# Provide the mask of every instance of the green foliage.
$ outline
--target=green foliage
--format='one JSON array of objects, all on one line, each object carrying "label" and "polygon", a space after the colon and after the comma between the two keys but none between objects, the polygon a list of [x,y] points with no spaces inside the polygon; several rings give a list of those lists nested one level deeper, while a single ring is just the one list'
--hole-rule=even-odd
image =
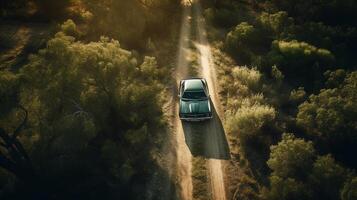
[{"label": "green foliage", "polygon": [[277,38],[283,38],[288,37],[289,32],[291,32],[291,27],[294,23],[293,18],[289,17],[287,12],[281,11],[279,11],[279,12],[271,14],[264,12],[260,15],[259,20],[263,29],[265,29],[267,33],[269,33]]},{"label": "green foliage", "polygon": [[322,72],[324,70],[331,66],[334,62],[334,55],[329,51],[325,49],[321,49],[304,42],[299,42],[294,40],[292,41],[274,41],[272,45],[272,49],[267,56],[270,66],[277,65],[290,82],[298,85],[303,84],[313,84],[316,79],[321,80]]},{"label": "green foliage", "polygon": [[329,70],[324,73],[324,75],[327,79],[325,83],[325,84],[327,87],[328,88],[334,88],[339,87],[342,83],[343,85],[344,79],[345,79],[347,74],[345,70],[341,69],[338,69],[334,71]]},{"label": "green foliage", "polygon": [[357,141],[356,132],[356,122],[357,112],[356,108],[357,96],[356,89],[357,75],[356,71],[348,74],[343,83],[338,88],[326,89],[322,89],[318,95],[311,95],[308,100],[299,106],[299,111],[297,115],[297,124],[306,130],[307,133],[314,137],[316,142],[326,151],[333,153],[339,159],[344,158],[345,161],[350,164],[355,165],[350,153],[357,151],[356,150]]},{"label": "green foliage", "polygon": [[268,199],[273,200],[305,200],[310,199],[311,195],[311,192],[309,187],[302,182],[296,180],[292,178],[284,178],[277,176],[274,175],[270,177],[270,185],[271,189],[267,192],[267,194],[262,195],[264,196]]},{"label": "green foliage", "polygon": [[[67,193],[61,194],[54,191],[69,190],[67,182],[71,182],[71,187],[83,188],[88,192],[85,196],[105,195],[102,190],[108,191],[108,198],[118,198],[118,193],[124,193],[132,197],[141,198],[133,190],[142,187],[137,185],[143,184],[154,166],[150,151],[154,146],[157,135],[157,131],[161,126],[162,116],[159,95],[162,88],[160,80],[163,75],[154,57],[144,57],[141,63],[130,51],[122,49],[118,41],[103,37],[100,41],[87,43],[77,42],[75,38],[64,33],[69,33],[75,29],[74,23],[67,21],[62,27],[64,32],[57,33],[54,38],[48,41],[46,48],[29,57],[29,63],[21,69],[20,74],[23,80],[20,92],[16,88],[17,77],[9,73],[1,73],[0,87],[2,92],[11,97],[12,93],[19,94],[21,104],[28,109],[30,130],[26,131],[26,137],[32,138],[29,147],[34,166],[39,170],[45,171],[39,183],[44,191],[49,191],[54,195],[69,199],[72,194]],[[84,187],[94,187],[102,188],[95,191]],[[94,181],[97,176],[101,177],[100,181]],[[107,185],[103,181],[112,183]],[[136,186],[131,189],[131,184]],[[128,188],[122,185],[129,185]]]},{"label": "green foliage", "polygon": [[222,79],[221,83],[221,87],[233,98],[228,99],[229,101],[238,98],[241,103],[241,98],[248,97],[246,96],[251,96],[251,93],[257,91],[261,88],[262,81],[261,80],[262,74],[254,68],[251,69],[245,66],[240,66],[238,67],[234,67],[230,68],[227,72],[230,76],[225,79]]},{"label": "green foliage", "polygon": [[278,176],[282,178],[291,178],[300,179],[304,177],[309,173],[313,163],[315,152],[312,142],[308,142],[302,139],[297,138],[292,134],[283,134],[282,139],[278,144],[270,147],[271,149],[270,157],[267,163],[270,169],[272,169],[272,175]]},{"label": "green foliage", "polygon": [[303,87],[300,87],[296,90],[292,90],[289,97],[289,100],[295,103],[302,103],[306,98],[306,93]]},{"label": "green foliage", "polygon": [[[260,152],[259,154],[263,154],[263,152],[267,151],[271,144],[271,140],[268,135],[264,130],[268,127],[274,127],[273,121],[274,122],[276,116],[276,112],[272,107],[258,104],[254,104],[252,105],[243,105],[234,113],[228,113],[226,117],[227,120],[226,125],[228,132],[233,136],[239,138],[241,152],[245,154],[245,156],[250,157],[250,155],[254,155],[255,153]],[[254,162],[259,162],[259,160],[255,160]],[[251,100],[246,100],[249,102]]]},{"label": "green foliage", "polygon": [[276,81],[279,86],[281,85],[285,77],[283,73],[274,65],[275,66],[272,66],[271,74],[272,78]]},{"label": "green foliage", "polygon": [[251,60],[253,55],[252,51],[252,47],[259,43],[260,39],[259,35],[256,28],[252,25],[246,22],[243,22],[238,25],[231,31],[227,34],[225,42],[225,47],[231,54],[236,56],[238,61],[244,64],[249,64]]},{"label": "green foliage", "polygon": [[341,190],[347,178],[347,173],[345,169],[336,163],[334,158],[330,155],[320,157],[314,162],[312,172],[310,176],[309,181],[315,194],[316,194],[316,198],[324,199],[328,200],[329,199],[333,200],[334,199],[339,199],[340,194],[340,190]]},{"label": "green foliage", "polygon": [[349,181],[347,181],[341,192],[341,199],[344,200],[353,200],[357,198],[357,177],[355,177]]},{"label": "green foliage", "polygon": [[260,87],[261,83],[261,77],[262,75],[255,69],[250,69],[246,67],[235,67],[232,71],[232,75],[234,79],[235,80],[239,81],[242,84],[248,87],[249,90],[255,91]]},{"label": "green foliage", "polygon": [[274,120],[275,116],[275,110],[272,108],[268,106],[260,105],[252,105],[250,106],[244,106],[237,111],[230,119],[227,123],[230,131],[234,132],[242,137],[246,137],[248,138],[254,136],[256,136],[261,133],[259,132],[262,127],[270,123]]},{"label": "green foliage", "polygon": [[77,29],[77,27],[75,23],[74,24],[73,20],[69,19],[68,20],[64,22],[61,26],[61,31],[67,35],[70,36],[76,37],[79,33]]},{"label": "green foliage", "polygon": [[335,162],[334,158],[330,155],[324,156],[319,156],[315,161],[315,151],[312,145],[312,142],[307,142],[302,139],[298,139],[291,134],[283,134],[282,141],[271,147],[271,151],[270,158],[267,163],[268,165],[273,171],[270,177],[270,190],[263,195],[269,199],[339,199],[341,189],[343,188],[345,182],[349,176],[348,171]]}]

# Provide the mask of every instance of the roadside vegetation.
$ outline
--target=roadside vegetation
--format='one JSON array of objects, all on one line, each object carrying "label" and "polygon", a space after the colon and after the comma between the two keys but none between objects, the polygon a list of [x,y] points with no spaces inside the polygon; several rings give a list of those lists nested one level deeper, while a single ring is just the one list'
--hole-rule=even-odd
[{"label": "roadside vegetation", "polygon": [[352,19],[357,15],[354,11],[357,7],[356,2],[347,0],[339,1],[282,1],[278,0],[244,1],[215,1],[205,0],[205,16],[210,25],[209,37],[215,49],[214,54],[220,82],[222,99],[225,105],[226,125],[233,159],[243,168],[244,173],[237,177],[229,177],[233,180],[239,179],[232,195],[234,199],[274,199],[278,200],[307,199],[336,199],[349,200],[357,198],[356,193],[357,189],[353,183],[356,178],[355,172],[357,168],[355,156],[357,142],[356,127],[357,111],[356,68],[357,60],[353,57],[357,43],[357,34],[356,23]]},{"label": "roadside vegetation", "polygon": [[[39,0],[28,1],[18,0],[1,2],[1,25],[12,27],[15,33],[21,26],[29,30],[30,39],[24,42],[23,47],[17,48],[18,40],[25,35],[10,37],[8,33],[1,33],[1,56],[9,52],[13,54],[6,57],[9,62],[1,66],[0,77],[0,199],[145,199],[148,194],[145,188],[151,188],[156,194],[164,194],[163,187],[158,185],[150,186],[152,177],[157,177],[174,190],[174,183],[168,180],[168,173],[158,159],[163,156],[158,153],[164,145],[168,130],[162,109],[167,93],[166,83],[171,83],[170,73],[175,55],[178,23],[176,19],[180,19],[180,1],[106,1],[76,0],[57,1]],[[36,33],[38,24],[44,27],[40,33]],[[21,62],[12,61],[21,57]]]}]

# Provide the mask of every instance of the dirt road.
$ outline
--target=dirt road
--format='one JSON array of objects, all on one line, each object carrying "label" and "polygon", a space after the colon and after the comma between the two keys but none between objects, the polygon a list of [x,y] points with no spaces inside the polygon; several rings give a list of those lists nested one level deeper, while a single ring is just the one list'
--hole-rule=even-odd
[{"label": "dirt road", "polygon": [[[204,77],[207,81],[211,96],[213,112],[214,116],[212,120],[203,122],[189,123],[180,121],[177,114],[175,118],[175,126],[174,130],[177,143],[176,151],[177,151],[178,182],[180,194],[179,199],[193,199],[192,194],[193,187],[192,182],[192,156],[199,156],[205,158],[208,171],[209,181],[208,185],[211,196],[207,197],[214,200],[226,200],[226,195],[224,181],[224,174],[222,168],[222,160],[228,160],[230,155],[227,141],[221,119],[222,113],[218,96],[218,92],[216,84],[215,73],[211,51],[207,38],[204,21],[199,3],[195,2],[191,5],[185,6],[180,36],[180,40],[176,74],[176,82],[178,86],[180,80],[189,77],[188,71],[191,66],[189,66],[188,58],[192,49],[192,44],[199,55],[198,58],[199,67],[198,71],[200,77]],[[196,34],[195,40],[190,37],[191,25],[195,25],[194,29]],[[176,113],[178,113],[177,100],[176,102]]]},{"label": "dirt road", "polygon": [[223,127],[218,119],[223,117],[222,112],[221,105],[219,101],[216,77],[213,59],[211,50],[207,39],[207,35],[200,5],[197,3],[194,5],[195,17],[197,21],[197,40],[196,46],[200,53],[200,58],[201,74],[207,81],[209,89],[210,89],[211,99],[216,110],[216,119],[210,124],[214,126],[207,130],[210,134],[212,142],[208,145],[206,149],[217,153],[221,156],[220,159],[210,158],[208,160],[208,166],[211,186],[212,198],[215,200],[226,200],[226,194],[225,190],[221,159],[229,159],[229,150]]},{"label": "dirt road", "polygon": [[[192,199],[192,180],[191,176],[192,170],[192,158],[189,150],[186,145],[182,126],[179,118],[175,114],[174,130],[177,144],[176,145],[177,167],[177,178],[179,188],[179,192],[178,197],[183,200],[188,200]],[[184,5],[184,9],[183,13],[181,30],[180,35],[179,48],[177,64],[175,76],[176,78],[176,82],[177,88],[180,80],[188,76],[188,62],[187,58],[189,54],[190,49],[189,47],[190,43],[191,21],[191,10],[189,5]],[[174,101],[176,106],[175,107],[175,113],[178,113],[177,101]]]}]

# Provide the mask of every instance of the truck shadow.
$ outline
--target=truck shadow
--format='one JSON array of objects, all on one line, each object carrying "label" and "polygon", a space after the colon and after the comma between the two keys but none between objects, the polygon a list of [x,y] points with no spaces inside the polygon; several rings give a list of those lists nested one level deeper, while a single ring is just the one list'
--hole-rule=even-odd
[{"label": "truck shadow", "polygon": [[188,122],[182,121],[182,125],[185,138],[185,141],[193,156],[201,156],[205,158],[210,158],[228,160],[230,159],[230,151],[221,120],[220,119],[213,105],[211,105],[212,110],[213,118],[210,120],[199,122]]}]

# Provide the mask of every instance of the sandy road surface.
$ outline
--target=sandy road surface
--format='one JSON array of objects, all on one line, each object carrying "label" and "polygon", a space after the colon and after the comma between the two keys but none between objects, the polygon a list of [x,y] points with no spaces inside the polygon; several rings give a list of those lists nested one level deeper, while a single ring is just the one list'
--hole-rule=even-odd
[{"label": "sandy road surface", "polygon": [[[213,59],[211,50],[209,44],[207,40],[207,35],[200,5],[197,2],[194,6],[195,13],[195,17],[197,20],[197,36],[198,43],[195,44],[200,53],[200,59],[201,73],[203,77],[207,80],[210,91],[211,97],[212,102],[216,110],[216,120],[212,121],[213,128],[206,130],[209,131],[212,138],[211,142],[206,148],[206,150],[210,150],[215,152],[220,155],[219,159],[214,158],[209,158],[208,165],[212,195],[212,199],[217,200],[226,200],[226,195],[224,183],[224,177],[222,169],[222,162],[220,159],[229,159],[229,150],[223,127],[219,121],[217,121],[217,118],[223,117],[218,95],[218,91],[216,83],[216,77]],[[220,127],[217,126],[221,125]]]},{"label": "sandy road surface", "polygon": [[[179,198],[183,200],[188,200],[192,199],[192,192],[193,188],[192,183],[192,158],[188,148],[185,141],[183,130],[180,120],[177,115],[175,115],[174,130],[177,144],[176,145],[177,167],[177,175],[179,190]],[[189,47],[190,40],[191,22],[191,10],[189,6],[190,5],[186,5],[183,12],[182,23],[180,35],[179,48],[176,72],[175,74],[177,87],[178,87],[180,80],[187,77],[188,73],[188,63],[187,58],[190,50]],[[177,101],[175,101],[175,109],[176,113],[178,113]]]}]

